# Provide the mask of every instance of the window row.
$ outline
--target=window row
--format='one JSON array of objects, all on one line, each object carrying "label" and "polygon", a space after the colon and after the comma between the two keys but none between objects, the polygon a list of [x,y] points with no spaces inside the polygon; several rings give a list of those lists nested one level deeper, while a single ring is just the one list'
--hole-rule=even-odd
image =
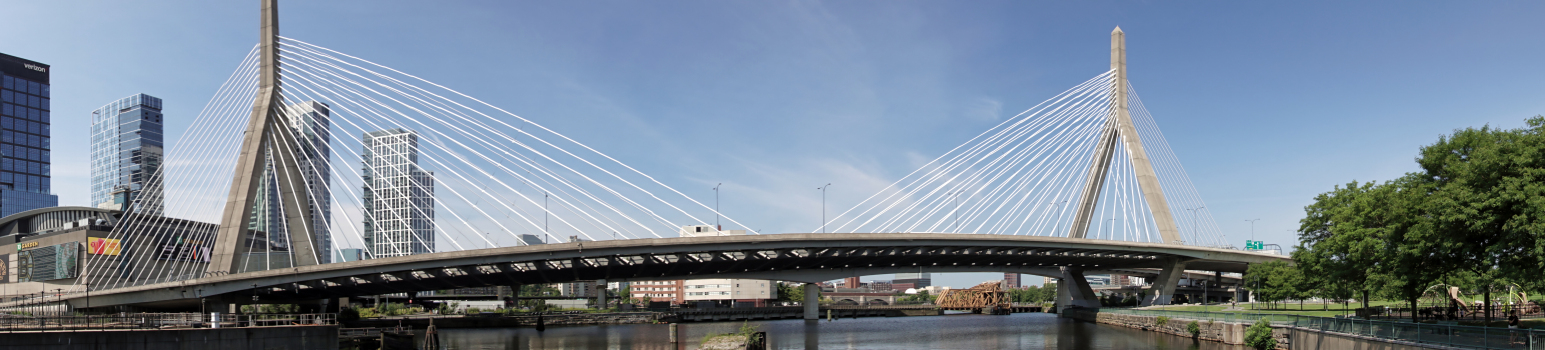
[{"label": "window row", "polygon": [[0,87],[11,90],[19,91],[42,96],[46,98],[50,96],[50,87],[49,85],[9,76],[0,77]]},{"label": "window row", "polygon": [[12,189],[34,192],[47,193],[52,180],[48,176],[43,176],[5,172],[0,172],[0,183],[7,183],[12,184]]},{"label": "window row", "polygon": [[45,135],[51,135],[50,125],[36,122],[9,117],[4,117],[0,119],[0,128],[25,132],[34,134]]},{"label": "window row", "polygon": [[17,146],[6,144],[0,145],[0,156],[16,158],[46,163],[50,162],[50,151],[27,147]]},{"label": "window row", "polygon": [[45,123],[49,123],[51,118],[49,111],[26,107],[26,106],[8,103],[4,103],[0,108],[0,114],[22,119]]},{"label": "window row", "polygon": [[24,106],[46,110],[51,110],[50,105],[51,103],[49,98],[40,97],[7,90],[0,90],[0,101]]},{"label": "window row", "polygon": [[9,143],[25,146],[44,149],[51,149],[49,137],[19,133],[7,130],[8,131],[0,131],[0,142]]},{"label": "window row", "polygon": [[44,176],[50,176],[50,165],[45,163],[9,158],[0,159],[0,170],[4,170],[16,172]]}]

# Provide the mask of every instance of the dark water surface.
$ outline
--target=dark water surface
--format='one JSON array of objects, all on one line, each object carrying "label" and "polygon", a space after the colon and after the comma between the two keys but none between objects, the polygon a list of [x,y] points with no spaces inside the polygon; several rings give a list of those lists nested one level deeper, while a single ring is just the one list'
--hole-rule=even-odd
[{"label": "dark water surface", "polygon": [[[845,319],[812,323],[800,320],[749,321],[768,334],[772,349],[1090,349],[1246,349],[1241,347],[1146,331],[1080,322],[1041,313],[1023,313],[1005,316],[962,314],[936,316]],[[705,335],[736,332],[742,322],[679,323],[681,344],[669,344],[668,325],[629,325],[553,327],[539,333],[533,328],[455,329],[440,330],[441,340],[446,349],[695,349]]]}]

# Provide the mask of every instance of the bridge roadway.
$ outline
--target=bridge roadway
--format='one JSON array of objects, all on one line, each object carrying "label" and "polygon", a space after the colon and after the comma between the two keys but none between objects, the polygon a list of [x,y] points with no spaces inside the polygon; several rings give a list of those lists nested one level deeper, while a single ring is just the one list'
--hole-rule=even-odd
[{"label": "bridge roadway", "polygon": [[[1289,259],[1281,256],[1235,250],[1167,244],[1053,237],[941,233],[832,233],[828,234],[779,234],[616,240],[506,247],[435,253],[261,271],[90,292],[89,308],[128,305],[141,309],[198,309],[201,303],[220,304],[278,303],[405,292],[502,285],[555,283],[582,280],[632,281],[672,279],[741,278],[817,282],[853,276],[915,272],[1013,272],[1061,278],[1106,273],[1121,269],[1174,269],[1243,272],[1249,264]],[[89,306],[85,293],[73,293],[60,297],[76,308]],[[0,303],[0,309],[20,303]]]}]

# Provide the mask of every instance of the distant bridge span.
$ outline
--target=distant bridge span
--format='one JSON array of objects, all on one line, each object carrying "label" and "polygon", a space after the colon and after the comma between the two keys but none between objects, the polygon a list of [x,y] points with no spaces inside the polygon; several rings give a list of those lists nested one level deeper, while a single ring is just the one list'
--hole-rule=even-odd
[{"label": "distant bridge span", "polygon": [[201,301],[216,304],[283,303],[296,301],[471,287],[597,280],[622,281],[697,278],[751,278],[807,282],[817,282],[851,276],[913,272],[1015,272],[1061,278],[1116,272],[1120,269],[1186,269],[1243,273],[1249,264],[1289,259],[1283,256],[1234,250],[1167,244],[1053,237],[931,233],[831,233],[827,234],[781,234],[617,240],[507,247],[425,254],[243,273],[100,291],[88,296],[79,292],[59,297],[75,308],[131,305],[146,308],[196,308]]}]

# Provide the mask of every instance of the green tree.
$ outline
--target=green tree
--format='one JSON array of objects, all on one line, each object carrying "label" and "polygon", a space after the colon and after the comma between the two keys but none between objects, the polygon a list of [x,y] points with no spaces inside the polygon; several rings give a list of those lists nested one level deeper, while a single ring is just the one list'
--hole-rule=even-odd
[{"label": "green tree", "polygon": [[898,300],[898,303],[907,304],[917,304],[932,303],[937,300],[937,296],[932,295],[926,290],[918,290],[916,294],[909,295]]},{"label": "green tree", "polygon": [[[791,284],[787,286],[787,290],[788,300],[792,302],[797,303],[803,304],[805,299],[804,284],[801,284],[797,286]],[[783,290],[780,290],[780,296],[782,296]]]},{"label": "green tree", "polygon": [[1040,289],[1040,293],[1035,302],[1054,302],[1057,297],[1058,283],[1045,283]]},{"label": "green tree", "polygon": [[791,283],[785,282],[777,282],[777,299],[779,302],[792,303],[803,303],[803,291],[802,286],[795,286]]},{"label": "green tree", "polygon": [[1501,283],[1502,278],[1517,281],[1526,288],[1537,291],[1545,287],[1545,279],[1538,278],[1538,271],[1545,267],[1545,212],[1545,117],[1536,116],[1527,120],[1527,127],[1508,130],[1488,127],[1460,129],[1421,149],[1417,162],[1423,170],[1421,180],[1430,186],[1426,203],[1434,237],[1443,239],[1434,253],[1443,258],[1454,268],[1466,269],[1474,274],[1489,297],[1490,287]]},{"label": "green tree", "polygon": [[1255,293],[1258,300],[1274,303],[1296,297],[1302,294],[1299,289],[1301,276],[1297,268],[1283,261],[1272,261],[1270,262],[1250,265],[1244,277],[1248,284]]},{"label": "green tree", "polygon": [[1301,221],[1299,232],[1300,242],[1292,254],[1295,262],[1321,292],[1321,296],[1328,296],[1343,300],[1351,298],[1353,293],[1361,293],[1363,305],[1367,307],[1369,290],[1370,267],[1379,262],[1385,245],[1380,230],[1388,219],[1374,193],[1378,185],[1372,182],[1360,183],[1353,181],[1344,187],[1338,186],[1332,191],[1316,196],[1314,203],[1305,207],[1306,215]]}]

